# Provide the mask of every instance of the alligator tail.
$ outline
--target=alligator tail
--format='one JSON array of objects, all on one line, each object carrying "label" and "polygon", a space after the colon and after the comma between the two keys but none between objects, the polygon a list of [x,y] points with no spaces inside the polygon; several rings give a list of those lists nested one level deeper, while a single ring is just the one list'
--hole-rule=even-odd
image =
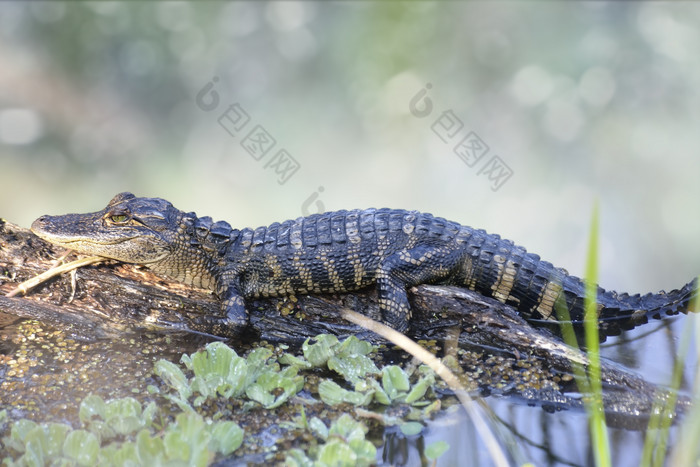
[{"label": "alligator tail", "polygon": [[679,289],[668,292],[663,291],[641,295],[618,294],[612,291],[602,291],[599,295],[599,319],[601,335],[617,335],[623,330],[631,329],[648,322],[650,318],[657,319],[691,311],[700,311],[698,309],[690,310],[691,303],[698,297],[698,279],[696,278]]},{"label": "alligator tail", "polygon": [[[599,287],[597,297],[599,335],[602,342],[609,336],[613,336],[647,323],[650,318],[658,319],[691,311],[700,312],[700,308],[690,309],[694,300],[699,296],[697,278],[679,289],[666,292],[651,293],[643,295],[638,294],[632,295],[605,290]],[[585,285],[581,279],[567,275],[557,280],[561,283],[563,293],[559,295],[555,306],[557,319],[543,319],[533,314],[525,318],[530,322],[549,329],[558,334],[564,331],[563,323],[569,323],[579,338],[584,335],[584,307]]]}]

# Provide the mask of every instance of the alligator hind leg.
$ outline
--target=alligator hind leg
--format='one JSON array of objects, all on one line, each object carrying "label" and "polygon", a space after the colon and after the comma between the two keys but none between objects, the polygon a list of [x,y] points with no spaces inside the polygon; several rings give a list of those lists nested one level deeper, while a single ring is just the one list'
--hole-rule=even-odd
[{"label": "alligator hind leg", "polygon": [[419,284],[437,282],[449,276],[458,262],[453,250],[426,245],[422,245],[406,250],[402,250],[387,257],[380,265],[376,275],[380,310],[383,322],[400,332],[407,331],[410,323],[411,311],[407,295],[407,288]]}]

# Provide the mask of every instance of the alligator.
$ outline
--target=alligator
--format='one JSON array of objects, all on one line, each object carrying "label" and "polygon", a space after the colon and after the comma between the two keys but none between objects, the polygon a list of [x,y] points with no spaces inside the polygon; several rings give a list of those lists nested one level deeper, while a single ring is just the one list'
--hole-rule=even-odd
[{"label": "alligator", "polygon": [[[512,306],[529,322],[550,327],[560,321],[560,309],[568,310],[570,322],[581,330],[584,316],[585,285],[583,281],[507,240],[495,235],[421,212],[393,209],[344,210],[312,215],[256,228],[234,229],[225,221],[213,222],[211,217],[199,217],[193,212],[182,212],[164,199],[139,197],[125,191],[115,196],[103,210],[92,213],[39,217],[30,228],[39,237],[77,252],[145,266],[157,274],[210,290],[221,300],[221,313],[197,322],[195,331],[227,337],[238,336],[248,323],[246,300],[262,297],[350,292],[376,284],[380,312],[383,322],[401,332],[409,330],[411,313],[407,289],[418,284],[444,284],[462,286]],[[615,335],[653,319],[688,311],[690,301],[697,295],[697,278],[680,289],[656,294],[632,295],[597,289],[598,325],[602,336]]]}]

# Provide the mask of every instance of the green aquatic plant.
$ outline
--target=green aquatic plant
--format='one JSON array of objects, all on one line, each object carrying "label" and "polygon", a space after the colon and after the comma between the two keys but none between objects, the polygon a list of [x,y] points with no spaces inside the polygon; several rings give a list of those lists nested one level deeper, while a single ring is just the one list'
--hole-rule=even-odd
[{"label": "green aquatic plant", "polygon": [[339,466],[368,466],[374,464],[376,459],[376,447],[365,438],[368,429],[364,423],[354,420],[349,414],[344,414],[328,427],[319,419],[315,417],[309,421],[312,433],[323,442],[306,453],[299,449],[293,449],[286,455],[285,465],[298,467],[326,465]]},{"label": "green aquatic plant", "polygon": [[[298,367],[289,366],[281,370],[279,364],[271,358],[272,352],[265,348],[256,348],[245,358],[238,356],[234,350],[221,342],[215,342],[207,345],[204,350],[188,355],[182,355],[181,362],[194,375],[188,378],[179,366],[163,359],[156,363],[154,371],[175,394],[163,394],[183,410],[192,409],[189,400],[195,394],[192,406],[199,407],[207,400],[219,397],[226,399],[246,397],[268,409],[277,408],[303,388],[304,378],[298,374]],[[151,391],[158,391],[153,386]]]},{"label": "green aquatic plant", "polygon": [[[274,409],[282,405],[303,388],[306,374],[333,371],[353,389],[345,389],[331,379],[321,378],[317,387],[321,399],[332,405],[349,402],[367,409],[357,409],[357,414],[385,425],[397,425],[405,436],[418,435],[425,427],[418,422],[430,417],[440,406],[440,400],[429,400],[435,380],[434,372],[424,365],[409,371],[395,365],[386,366],[380,371],[370,357],[378,348],[353,336],[342,341],[331,335],[320,335],[302,345],[301,355],[275,352],[265,347],[256,348],[243,357],[221,342],[210,343],[203,350],[182,356],[179,364],[160,359],[154,366],[154,374],[160,378],[161,384],[149,386],[149,393],[170,402],[160,406],[154,401],[143,404],[132,397],[108,400],[91,394],[81,402],[78,413],[80,429],[58,423],[38,423],[27,420],[14,421],[2,443],[3,449],[11,454],[3,462],[7,465],[159,465],[163,464],[208,465],[219,455],[227,456],[240,447],[244,438],[244,431],[223,412],[216,410],[209,416],[204,416],[223,402],[236,399],[244,411],[256,408]],[[330,416],[330,427],[316,416],[307,421],[303,409],[296,422],[279,423],[282,428],[308,430],[320,441],[303,450],[291,450],[286,460],[297,465],[326,465],[368,465],[374,463],[377,449],[365,437],[366,425],[341,412]],[[383,406],[405,404],[411,409],[400,416],[384,413]],[[7,412],[1,411],[0,425],[6,424]]]},{"label": "green aquatic plant", "polygon": [[127,435],[143,428],[147,428],[151,426],[157,407],[155,403],[151,401],[142,411],[142,406],[136,399],[129,397],[111,400],[107,402],[97,395],[89,395],[81,402],[79,412],[80,421],[103,440],[109,440],[121,435]]},{"label": "green aquatic plant", "polygon": [[99,465],[109,466],[136,465],[161,465],[166,464],[204,466],[209,464],[217,454],[228,455],[241,446],[244,432],[235,422],[206,420],[200,415],[191,411],[181,413],[163,430],[153,429],[152,422],[156,409],[154,404],[148,404],[143,410],[139,402],[129,397],[105,402],[100,396],[92,395],[82,401],[79,414],[85,429],[74,429],[69,425],[58,423],[38,423],[23,418],[13,424],[9,435],[2,440],[3,449],[17,452],[16,460],[6,456],[2,463],[7,466],[46,465],[84,466]]},{"label": "green aquatic plant", "polygon": [[303,369],[326,367],[342,376],[351,383],[355,383],[372,374],[380,374],[379,370],[368,355],[376,350],[376,347],[353,336],[349,337],[341,342],[334,336],[325,334],[314,337],[315,343],[310,343],[311,339],[307,339],[302,346],[303,358],[294,356],[290,354],[285,354],[279,359],[280,363],[291,365]]},{"label": "green aquatic plant", "polygon": [[[348,403],[358,406],[366,406],[374,402],[385,405],[396,403],[427,405],[428,401],[421,400],[435,381],[434,373],[424,364],[417,371],[422,375],[414,385],[409,384],[409,376],[401,367],[394,365],[386,366],[380,371],[368,355],[377,350],[375,346],[352,336],[341,342],[334,335],[318,335],[312,344],[308,338],[302,346],[303,358],[285,354],[278,361],[300,368],[307,369],[318,367],[325,367],[336,372],[355,388],[352,390],[346,389],[331,379],[323,379],[318,386],[319,395],[325,404],[336,405],[343,403]],[[381,383],[375,378],[381,375]]]},{"label": "green aquatic plant", "polygon": [[423,399],[428,390],[435,382],[434,373],[426,366],[421,366],[418,371],[424,374],[411,386],[408,375],[400,366],[390,365],[383,368],[381,374],[381,384],[378,380],[371,378],[355,382],[354,391],[347,390],[331,380],[323,380],[318,387],[319,395],[324,402],[330,405],[336,405],[344,402],[360,406],[366,406],[373,402],[385,405],[391,405],[395,403],[403,403],[411,405],[426,405],[431,403]]}]

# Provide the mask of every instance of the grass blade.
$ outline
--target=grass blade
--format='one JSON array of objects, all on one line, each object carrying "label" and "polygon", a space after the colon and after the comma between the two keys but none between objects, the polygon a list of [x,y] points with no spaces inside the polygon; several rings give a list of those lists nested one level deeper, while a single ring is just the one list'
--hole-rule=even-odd
[{"label": "grass blade", "polygon": [[585,338],[589,360],[588,379],[590,386],[590,401],[587,405],[589,413],[589,426],[593,443],[596,466],[607,466],[611,465],[609,441],[602,400],[602,390],[600,356],[600,345],[598,327],[598,309],[597,305],[598,281],[599,210],[597,201],[593,207],[585,274],[585,283],[586,293],[584,303],[584,320]]}]

